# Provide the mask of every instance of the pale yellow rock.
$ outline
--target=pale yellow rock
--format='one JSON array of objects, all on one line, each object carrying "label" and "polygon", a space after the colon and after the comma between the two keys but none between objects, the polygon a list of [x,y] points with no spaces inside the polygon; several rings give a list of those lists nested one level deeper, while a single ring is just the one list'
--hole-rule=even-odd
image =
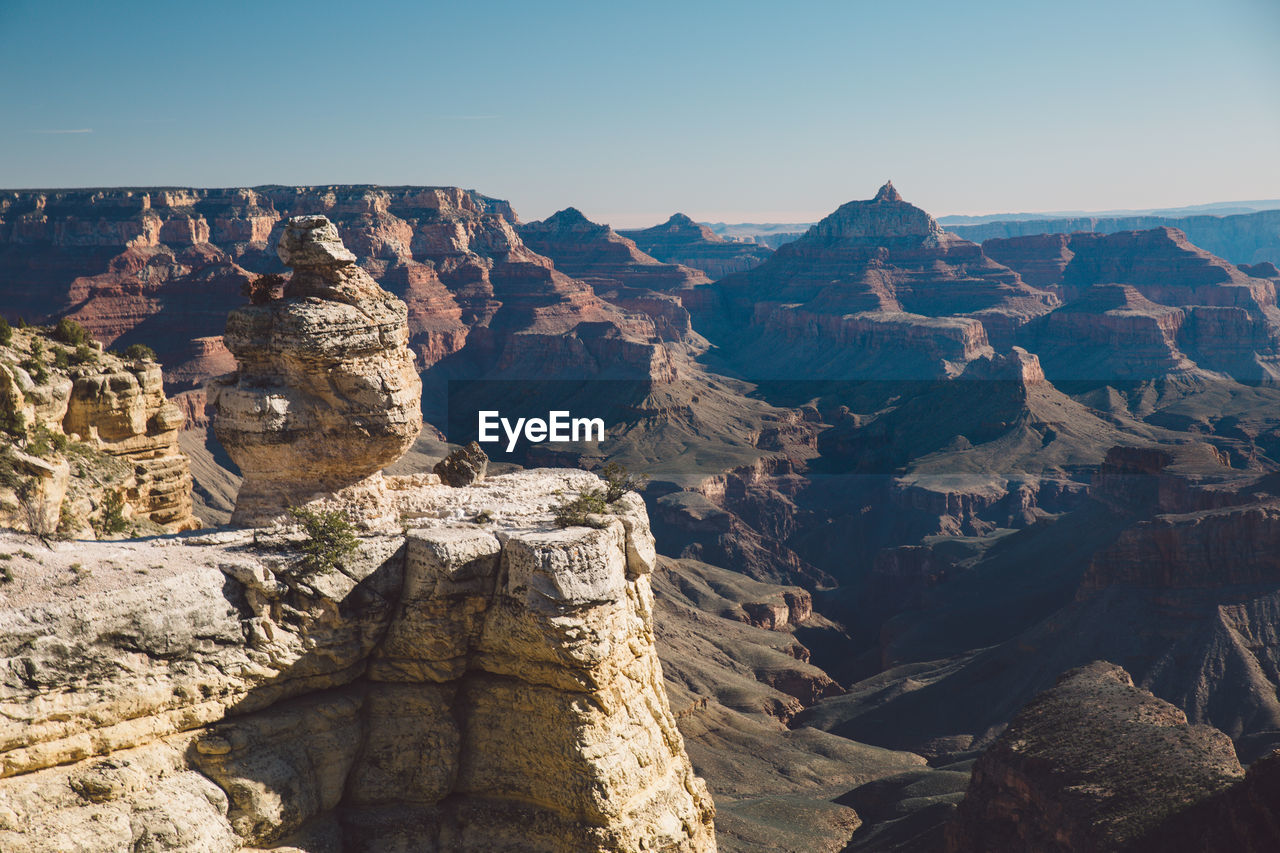
[{"label": "pale yellow rock", "polygon": [[402,301],[380,288],[343,247],[334,227],[325,217],[293,217],[281,237],[279,254],[295,270],[280,299],[236,309],[229,318],[223,342],[238,360],[238,372],[210,381],[207,394],[214,410],[213,431],[244,476],[232,522],[242,526],[263,526],[281,518],[287,508],[359,484],[402,456],[421,430],[421,385],[408,344],[407,308]]},{"label": "pale yellow rock", "polygon": [[[51,350],[72,348],[40,336],[47,376],[39,383],[18,363],[21,356],[32,358],[36,332],[16,329],[11,347],[0,347],[0,408],[11,408],[23,418],[31,435],[37,426],[82,442],[101,454],[94,460],[80,460],[75,468],[98,469],[109,463],[112,470],[92,470],[81,483],[71,483],[70,452],[54,452],[41,461],[19,451],[12,454],[23,461],[15,467],[19,476],[34,477],[41,529],[51,533],[59,524],[66,499],[71,520],[78,525],[69,533],[92,535],[85,520],[100,508],[105,490],[117,492],[124,501],[122,516],[128,520],[145,520],[170,533],[199,528],[192,512],[190,462],[177,447],[177,436],[185,417],[164,395],[161,366],[155,362],[123,359],[100,351],[93,361],[60,369],[52,367]],[[0,482],[0,524],[29,530],[31,521],[14,489]],[[95,476],[111,482],[90,482]]]},{"label": "pale yellow rock", "polygon": [[144,850],[289,850],[322,853],[406,851],[714,851],[713,806],[703,782],[694,775],[665,693],[654,641],[649,528],[641,501],[621,499],[592,527],[557,528],[551,518],[555,503],[600,481],[583,471],[542,470],[499,476],[463,490],[426,482],[383,484],[378,498],[412,516],[408,533],[364,535],[359,551],[330,572],[313,572],[298,558],[296,530],[236,531],[146,542],[58,544],[39,561],[12,560],[16,582],[0,587],[0,780],[0,849],[116,851],[145,838]]}]

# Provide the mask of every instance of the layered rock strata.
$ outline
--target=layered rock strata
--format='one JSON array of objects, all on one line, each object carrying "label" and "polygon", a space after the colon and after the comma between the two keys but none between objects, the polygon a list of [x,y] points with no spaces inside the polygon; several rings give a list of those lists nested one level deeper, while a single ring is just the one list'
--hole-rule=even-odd
[{"label": "layered rock strata", "polygon": [[295,268],[281,299],[240,307],[229,316],[225,342],[240,364],[238,372],[212,381],[208,387],[215,434],[244,475],[232,521],[241,525],[265,522],[320,493],[334,492],[372,478],[402,455],[421,431],[421,386],[408,345],[407,310],[403,302],[380,288],[344,247],[333,224],[323,216],[291,218],[277,249],[282,262]]},{"label": "layered rock strata", "polygon": [[542,221],[523,224],[518,229],[521,238],[528,247],[552,260],[558,269],[597,288],[623,286],[662,291],[681,290],[707,283],[711,280],[700,271],[680,264],[663,263],[639,250],[635,242],[614,232],[612,228],[592,222],[575,208],[567,208]]},{"label": "layered rock strata", "polygon": [[1280,263],[1280,209],[1222,216],[1214,215],[1198,215],[1182,217],[1146,216],[1120,217],[1084,217],[1061,219],[1039,219],[950,226],[952,231],[970,240],[985,242],[994,239],[1014,239],[1031,236],[1069,234],[1084,232],[1103,234],[1160,228],[1174,228],[1186,233],[1194,243],[1219,256],[1240,264]]},{"label": "layered rock strata", "polygon": [[[118,515],[120,526],[143,521],[150,531],[176,532],[200,527],[192,512],[192,479],[188,460],[177,446],[178,432],[185,420],[182,411],[164,395],[161,365],[148,359],[126,359],[86,345],[80,350],[35,330],[15,330],[10,345],[0,347],[0,413],[7,419],[16,418],[22,427],[0,437],[4,455],[0,465],[12,470],[0,479],[0,522],[36,532],[51,533],[61,525],[63,534],[95,535],[90,522],[99,522],[107,511]],[[34,491],[24,493],[24,480],[34,485]],[[119,499],[117,511],[108,510],[108,503]]]},{"label": "layered rock strata", "polygon": [[588,285],[569,277],[521,242],[515,213],[506,202],[452,187],[315,186],[220,189],[143,189],[0,192],[0,299],[8,319],[70,315],[111,347],[143,342],[157,350],[166,366],[170,390],[187,390],[226,370],[227,353],[217,345],[227,313],[242,302],[241,290],[260,275],[284,272],[274,248],[292,215],[325,215],[331,220],[362,268],[407,304],[411,346],[422,370],[442,361],[458,362],[464,373],[527,371],[526,376],[569,375],[585,378],[621,364],[638,377],[665,360],[643,306],[624,308],[599,298]]},{"label": "layered rock strata", "polygon": [[1276,303],[1276,284],[1262,267],[1238,267],[1192,244],[1181,231],[1166,227],[1105,235],[1089,233],[1024,237],[987,241],[983,250],[1062,296],[1067,305],[1017,331],[1020,343],[1040,354],[1051,379],[1126,380],[1185,375],[1197,368],[1241,380],[1274,382],[1280,374],[1280,312]]},{"label": "layered rock strata", "polygon": [[556,528],[550,515],[557,496],[599,484],[585,472],[532,471],[490,478],[466,489],[399,483],[400,513],[411,520],[408,534],[368,537],[333,570],[318,570],[299,557],[290,536],[227,532],[210,537],[56,548],[39,561],[18,559],[0,611],[0,708],[0,847],[8,851],[158,849],[213,853],[256,850],[714,851],[712,801],[690,767],[664,691],[653,639],[653,543],[641,500],[626,495],[591,527]]},{"label": "layered rock strata", "polygon": [[946,233],[928,213],[905,202],[890,182],[872,200],[848,202],[753,270],[722,279],[692,312],[714,342],[739,352],[739,361],[751,365],[752,374],[780,378],[808,377],[821,378],[929,379],[956,376],[969,361],[1010,345],[1016,329],[1051,310],[1059,302],[1053,294],[1026,285],[1016,273],[985,256],[979,246]]},{"label": "layered rock strata", "polygon": [[663,340],[697,343],[684,302],[685,298],[698,299],[694,289],[711,281],[702,271],[679,264],[663,263],[639,250],[633,241],[616,233],[609,226],[592,223],[575,208],[567,208],[542,221],[521,225],[518,230],[525,244],[535,251],[552,259],[558,269],[588,284],[607,301],[631,313],[647,316],[652,321],[655,335]]}]

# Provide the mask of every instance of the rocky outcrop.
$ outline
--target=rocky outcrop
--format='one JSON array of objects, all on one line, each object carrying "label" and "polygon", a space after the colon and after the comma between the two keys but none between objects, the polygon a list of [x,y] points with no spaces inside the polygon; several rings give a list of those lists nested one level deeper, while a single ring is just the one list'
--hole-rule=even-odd
[{"label": "rocky outcrop", "polygon": [[681,302],[693,289],[710,281],[703,272],[678,264],[665,264],[640,251],[633,241],[619,235],[608,226],[593,223],[574,208],[567,208],[542,221],[519,225],[520,236],[529,248],[550,258],[558,269],[587,283],[609,302],[631,313],[648,316],[658,337],[664,340],[695,342],[688,312]]},{"label": "rocky outcrop", "polygon": [[1122,668],[1103,662],[1097,662],[1065,674],[1056,686],[1034,698],[975,764],[971,784],[947,833],[947,850],[961,852],[1121,850],[1142,837],[1171,815],[1190,807],[1229,787],[1244,774],[1227,736],[1208,726],[1188,725],[1184,712],[1136,687]]},{"label": "rocky outcrop", "polygon": [[487,471],[488,457],[478,443],[474,441],[451,452],[447,457],[436,464],[433,470],[444,484],[455,487],[464,487],[483,480]]},{"label": "rocky outcrop", "polygon": [[365,537],[330,570],[299,557],[297,535],[236,533],[115,545],[59,546],[41,558],[10,562],[15,581],[0,591],[0,653],[7,675],[0,682],[0,844],[6,851],[156,849],[210,852],[268,849],[381,850],[714,851],[712,802],[691,768],[666,697],[655,649],[650,575],[655,557],[642,502],[626,495],[593,527],[555,528],[551,513],[556,494],[577,492],[599,481],[584,472],[535,471],[496,477],[464,490],[399,483],[400,512],[410,520],[408,534]]},{"label": "rocky outcrop", "polygon": [[948,234],[924,211],[905,202],[890,182],[871,200],[846,203],[756,269],[720,280],[693,313],[712,341],[739,352],[739,360],[772,377],[931,379],[958,375],[969,361],[1010,345],[1016,329],[1058,304],[1055,295],[1027,286],[1015,272],[990,260],[978,246]]},{"label": "rocky outcrop", "polygon": [[761,244],[725,240],[709,228],[694,221],[684,214],[676,212],[665,223],[646,229],[620,231],[621,236],[631,239],[641,251],[666,263],[683,265],[701,271],[714,280],[736,272],[743,272],[759,265],[772,254],[772,250]]},{"label": "rocky outcrop", "polygon": [[1243,780],[1196,806],[1178,814],[1145,836],[1133,849],[1142,853],[1265,853],[1280,847],[1280,824],[1276,819],[1274,805],[1280,793],[1280,753],[1274,752],[1250,766]]},{"label": "rocky outcrop", "polygon": [[225,342],[240,364],[237,372],[210,382],[208,391],[216,436],[244,475],[232,523],[247,525],[266,523],[316,495],[380,479],[380,470],[400,458],[421,431],[421,384],[407,346],[409,334],[405,304],[379,287],[345,247],[332,223],[322,215],[291,218],[279,242],[280,259],[295,269],[281,299],[236,308],[228,320]]},{"label": "rocky outcrop", "polygon": [[1191,372],[1197,365],[1178,348],[1178,339],[1187,319],[1186,311],[1152,302],[1129,284],[1097,284],[1087,289],[1083,295],[1045,317],[1034,333],[1033,345],[1043,359],[1052,377],[1059,379],[1108,379],[1125,380],[1148,378]]},{"label": "rocky outcrop", "polygon": [[1071,237],[1065,234],[1045,234],[1025,237],[1001,238],[992,238],[982,242],[983,253],[995,261],[1016,271],[1028,285],[1058,293],[1062,279],[1062,274],[1074,255],[1070,247]]},{"label": "rocky outcrop", "polygon": [[0,522],[41,534],[116,535],[129,531],[176,532],[200,527],[192,512],[190,465],[176,443],[185,416],[164,394],[160,364],[146,358],[127,359],[87,344],[73,346],[60,342],[44,330],[15,330],[10,345],[0,347],[0,416],[10,429],[0,432],[2,454],[0,478]]}]

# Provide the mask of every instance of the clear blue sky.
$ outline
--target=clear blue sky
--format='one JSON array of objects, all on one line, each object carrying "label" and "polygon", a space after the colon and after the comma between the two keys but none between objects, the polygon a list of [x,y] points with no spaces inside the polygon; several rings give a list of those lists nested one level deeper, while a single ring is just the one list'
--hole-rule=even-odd
[{"label": "clear blue sky", "polygon": [[526,221],[570,205],[618,227],[652,224],[678,209],[702,220],[797,221],[817,218],[850,198],[868,198],[890,177],[906,198],[936,213],[1151,207],[1280,196],[1280,0],[909,0],[806,2],[560,2],[259,0],[254,2],[0,0],[0,187],[358,183],[460,185],[510,200]]}]

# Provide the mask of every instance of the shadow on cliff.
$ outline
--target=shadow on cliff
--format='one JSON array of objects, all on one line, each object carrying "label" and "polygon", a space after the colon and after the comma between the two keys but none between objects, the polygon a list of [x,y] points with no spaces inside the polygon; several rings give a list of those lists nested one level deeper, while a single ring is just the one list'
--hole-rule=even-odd
[{"label": "shadow on cliff", "polygon": [[255,534],[255,542],[230,549],[232,555],[248,558],[236,565],[224,564],[223,596],[239,615],[252,668],[274,671],[227,708],[225,718],[207,726],[187,750],[188,763],[224,790],[231,806],[227,819],[247,846],[289,845],[313,852],[345,850],[339,813],[347,794],[349,776],[367,745],[367,666],[400,608],[407,550],[402,536],[382,536],[362,540],[359,553],[329,572],[307,568],[293,544],[278,537]]}]

